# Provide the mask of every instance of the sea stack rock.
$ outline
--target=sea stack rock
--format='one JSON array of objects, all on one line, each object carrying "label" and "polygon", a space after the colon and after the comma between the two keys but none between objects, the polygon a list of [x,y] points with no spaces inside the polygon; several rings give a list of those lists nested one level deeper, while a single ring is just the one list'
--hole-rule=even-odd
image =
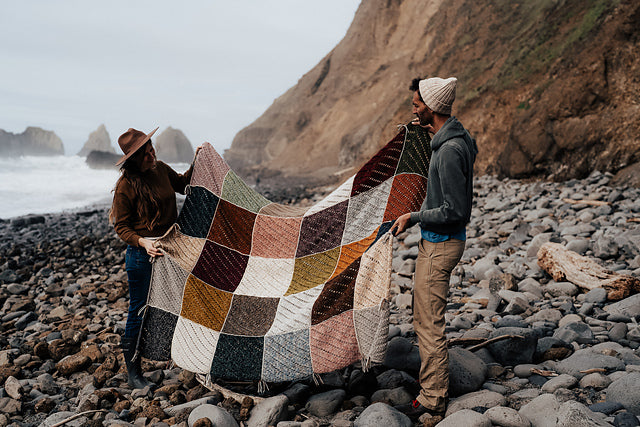
[{"label": "sea stack rock", "polygon": [[38,156],[64,155],[64,149],[62,141],[53,131],[44,130],[38,127],[28,127],[22,134],[15,134],[0,129],[0,156],[5,157],[15,157],[27,155]]},{"label": "sea stack rock", "polygon": [[194,150],[190,142],[180,130],[169,127],[154,139],[154,143],[158,159],[168,163],[191,163],[194,156]]},{"label": "sea stack rock", "polygon": [[103,123],[95,131],[90,134],[88,139],[83,146],[82,149],[78,152],[78,156],[86,157],[92,151],[97,151],[109,153],[115,153],[115,151],[111,144],[110,137]]}]

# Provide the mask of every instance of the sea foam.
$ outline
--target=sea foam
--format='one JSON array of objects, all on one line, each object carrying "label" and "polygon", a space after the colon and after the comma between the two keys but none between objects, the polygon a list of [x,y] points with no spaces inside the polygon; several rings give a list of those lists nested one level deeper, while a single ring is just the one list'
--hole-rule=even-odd
[{"label": "sea foam", "polygon": [[[43,157],[28,156],[17,158],[0,158],[0,218],[5,219],[30,214],[54,213],[96,205],[108,206],[111,202],[113,189],[119,174],[119,170],[101,170],[88,168],[84,157],[74,156],[53,156]],[[181,174],[189,165],[170,165]]]}]

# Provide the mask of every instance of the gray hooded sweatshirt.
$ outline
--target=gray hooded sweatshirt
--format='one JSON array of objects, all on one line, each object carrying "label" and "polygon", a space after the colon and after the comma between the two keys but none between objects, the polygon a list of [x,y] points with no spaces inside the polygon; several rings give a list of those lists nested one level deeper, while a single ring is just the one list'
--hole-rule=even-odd
[{"label": "gray hooded sweatshirt", "polygon": [[473,165],[478,151],[476,143],[469,133],[455,117],[451,116],[434,136],[431,142],[432,154],[429,167],[426,197],[419,212],[411,212],[411,224],[419,223],[422,229],[441,234],[454,234],[463,230],[470,219],[473,193]]}]

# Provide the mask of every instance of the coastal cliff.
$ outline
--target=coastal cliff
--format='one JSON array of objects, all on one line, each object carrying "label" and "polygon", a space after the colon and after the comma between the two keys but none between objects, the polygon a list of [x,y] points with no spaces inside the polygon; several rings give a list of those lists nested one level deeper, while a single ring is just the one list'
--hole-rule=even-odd
[{"label": "coastal cliff", "polygon": [[595,169],[614,173],[640,160],[639,150],[640,118],[638,103],[640,63],[637,53],[640,36],[640,3],[629,0],[496,1],[484,4],[467,0],[363,0],[344,38],[331,52],[267,109],[261,117],[237,134],[224,158],[248,181],[287,186],[294,182],[320,183],[343,179],[385,144],[397,130],[396,125],[411,119],[410,80],[418,76],[459,77],[458,92],[453,112],[476,137],[480,151],[476,164],[477,173],[520,178],[527,177],[564,179],[584,177]]}]

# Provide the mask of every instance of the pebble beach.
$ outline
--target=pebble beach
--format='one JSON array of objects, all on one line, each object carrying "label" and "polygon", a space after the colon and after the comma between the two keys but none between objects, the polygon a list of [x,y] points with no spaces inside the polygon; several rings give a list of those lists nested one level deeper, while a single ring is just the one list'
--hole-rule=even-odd
[{"label": "pebble beach", "polygon": [[[476,177],[474,203],[464,256],[452,275],[446,316],[450,358],[450,400],[445,418],[411,420],[393,407],[411,402],[418,392],[417,377],[420,362],[412,322],[412,281],[420,238],[418,226],[403,232],[394,242],[389,343],[385,362],[366,371],[357,363],[338,371],[322,374],[320,383],[310,378],[293,383],[270,384],[267,392],[258,396],[257,383],[217,382],[219,389],[205,387],[194,374],[165,362],[143,360],[145,375],[156,387],[134,390],[127,386],[124,363],[119,345],[125,323],[128,297],[124,258],[125,247],[107,222],[108,209],[99,207],[58,214],[33,215],[0,221],[0,426],[276,426],[280,427],[315,426],[515,426],[640,426],[640,293],[612,302],[604,288],[586,290],[569,281],[555,281],[538,263],[538,249],[547,242],[555,242],[617,274],[640,278],[640,189],[610,186],[612,175],[594,172],[586,179],[561,182],[502,180],[489,176]],[[323,196],[319,193],[305,201],[312,204]]]}]

